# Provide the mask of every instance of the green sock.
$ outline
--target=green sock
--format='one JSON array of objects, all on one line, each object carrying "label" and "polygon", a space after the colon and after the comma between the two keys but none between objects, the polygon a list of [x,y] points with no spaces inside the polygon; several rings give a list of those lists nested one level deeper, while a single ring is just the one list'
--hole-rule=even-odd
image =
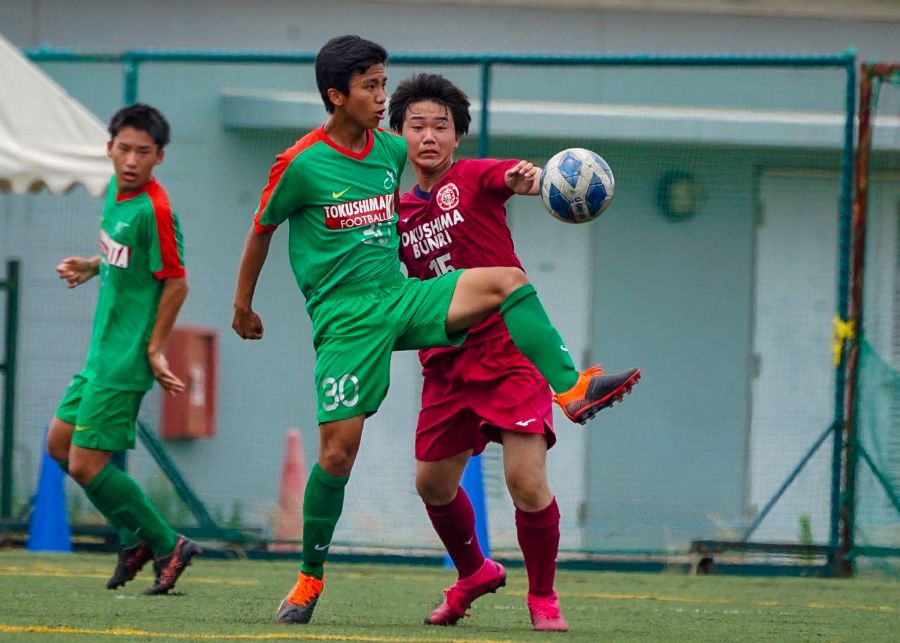
[{"label": "green sock", "polygon": [[303,551],[301,567],[302,572],[320,579],[324,576],[324,564],[337,522],[342,512],[345,488],[350,476],[334,477],[324,471],[318,463],[313,466],[307,484],[304,496],[303,515]]},{"label": "green sock", "polygon": [[[123,525],[117,528],[120,546],[124,548],[129,548],[134,546],[141,542],[141,539],[132,531]],[[174,549],[174,544],[170,550]],[[116,527],[116,526],[113,522],[113,526]]]},{"label": "green sock", "polygon": [[129,476],[111,464],[107,464],[85,488],[88,497],[98,510],[106,516],[111,516],[124,528],[131,532],[136,538],[147,542],[157,557],[167,555],[173,551],[177,540],[177,534],[159,514],[136,482]]},{"label": "green sock", "polygon": [[579,374],[561,337],[551,322],[532,285],[527,284],[517,289],[506,298],[500,307],[500,313],[516,346],[536,367],[549,383],[552,389],[559,394],[574,386]]},{"label": "green sock", "polygon": [[[140,539],[130,530],[121,523],[115,516],[104,513],[97,507],[108,521],[118,533],[120,545],[125,548],[134,546],[140,542]],[[69,473],[68,461],[64,461],[59,463],[60,468],[67,474]]]}]

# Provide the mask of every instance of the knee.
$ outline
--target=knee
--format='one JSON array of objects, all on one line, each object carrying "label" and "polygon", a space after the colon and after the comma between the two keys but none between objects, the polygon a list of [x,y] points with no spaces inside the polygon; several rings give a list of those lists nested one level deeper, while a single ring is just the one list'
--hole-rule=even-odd
[{"label": "knee", "polygon": [[56,462],[63,463],[69,459],[69,453],[71,446],[71,438],[74,427],[63,422],[57,418],[53,418],[50,424],[49,430],[47,434],[46,444],[47,452]]},{"label": "knee", "polygon": [[507,479],[507,485],[511,496],[515,505],[519,508],[525,511],[539,511],[548,505],[552,499],[552,494],[546,481],[537,481],[527,476],[514,476]]},{"label": "knee", "polygon": [[76,461],[69,464],[69,475],[82,487],[88,486],[98,472],[94,466],[88,463],[84,463]]},{"label": "knee", "polygon": [[416,479],[416,488],[419,495],[424,503],[430,505],[442,505],[450,503],[453,499],[457,491],[459,485],[452,485],[443,480],[430,475],[417,474]]},{"label": "knee", "polygon": [[53,439],[48,439],[47,446],[47,452],[54,461],[61,464],[67,461],[69,456],[69,445]]},{"label": "knee", "polygon": [[504,299],[517,289],[529,283],[528,279],[523,270],[513,267],[505,267],[500,278],[498,280],[498,287],[499,293]]},{"label": "knee", "polygon": [[484,285],[484,293],[486,297],[494,307],[499,307],[514,292],[521,287],[529,283],[526,275],[521,269],[513,267],[497,267],[486,269],[492,271],[489,278]]},{"label": "knee", "polygon": [[355,459],[356,451],[348,446],[341,444],[329,444],[327,448],[322,449],[319,460],[319,466],[332,476],[346,476],[350,475]]}]

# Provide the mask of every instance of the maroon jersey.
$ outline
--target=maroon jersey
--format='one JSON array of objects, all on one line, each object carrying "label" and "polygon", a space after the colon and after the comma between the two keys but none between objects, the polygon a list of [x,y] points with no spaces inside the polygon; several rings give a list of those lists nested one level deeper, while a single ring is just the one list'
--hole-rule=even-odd
[{"label": "maroon jersey", "polygon": [[[428,195],[415,188],[401,197],[399,211],[400,254],[410,276],[422,279],[430,279],[456,269],[480,267],[507,266],[523,268],[516,254],[507,221],[505,203],[513,193],[505,183],[505,172],[516,164],[518,160],[474,159],[456,161]],[[499,313],[494,313],[472,327],[464,346],[470,346],[508,333]],[[424,350],[419,353],[423,363],[431,355],[460,349],[451,347]]]}]

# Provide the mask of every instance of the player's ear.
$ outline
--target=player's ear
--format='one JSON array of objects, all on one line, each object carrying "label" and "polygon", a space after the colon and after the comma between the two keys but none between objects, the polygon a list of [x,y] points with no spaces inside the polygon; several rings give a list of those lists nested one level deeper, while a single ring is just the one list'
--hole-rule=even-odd
[{"label": "player's ear", "polygon": [[113,141],[111,138],[107,143],[107,157],[112,158]]},{"label": "player's ear", "polygon": [[165,159],[165,150],[163,149],[157,149],[157,158],[155,164],[156,165],[160,165]]},{"label": "player's ear", "polygon": [[334,88],[329,88],[326,93],[328,98],[335,107],[342,106],[344,101],[345,95],[338,90]]}]

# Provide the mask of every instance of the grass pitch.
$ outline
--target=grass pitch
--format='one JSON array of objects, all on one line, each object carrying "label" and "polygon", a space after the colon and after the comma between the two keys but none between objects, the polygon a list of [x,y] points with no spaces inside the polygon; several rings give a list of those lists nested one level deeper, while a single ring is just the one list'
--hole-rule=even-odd
[{"label": "grass pitch", "polygon": [[525,604],[526,579],[523,568],[509,568],[508,586],[481,599],[470,610],[471,616],[450,629],[423,625],[423,620],[454,578],[450,570],[429,567],[329,563],[325,591],[308,626],[278,626],[273,623],[274,610],[295,579],[296,565],[288,562],[232,561],[199,558],[181,579],[176,596],[146,597],[141,593],[152,579],[148,568],[122,590],[108,591],[103,586],[114,565],[114,556],[94,554],[48,555],[8,549],[0,552],[0,640],[42,641],[165,641],[169,640],[246,641],[294,640],[375,642],[474,641],[485,643],[558,639],[567,643],[609,641],[900,641],[900,584],[890,581],[736,577],[560,571],[556,584],[570,629],[565,635],[532,633]]}]

